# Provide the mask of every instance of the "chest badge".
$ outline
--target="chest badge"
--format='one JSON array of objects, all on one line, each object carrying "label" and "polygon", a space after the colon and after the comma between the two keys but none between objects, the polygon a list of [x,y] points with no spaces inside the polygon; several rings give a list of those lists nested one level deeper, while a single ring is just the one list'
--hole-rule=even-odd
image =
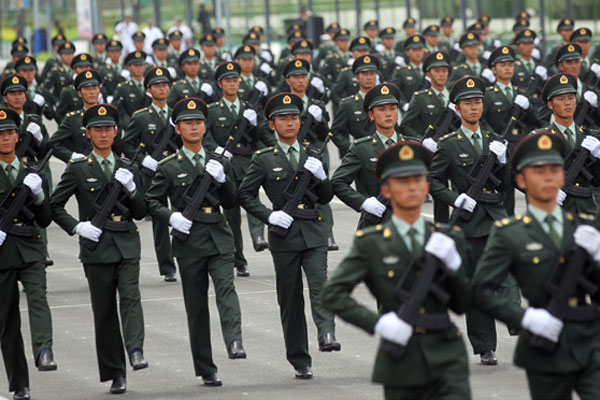
[{"label": "chest badge", "polygon": [[284,169],[280,167],[277,167],[273,168],[274,173],[275,172],[279,172],[283,170]]},{"label": "chest badge", "polygon": [[354,114],[356,115],[360,115],[364,112],[362,111],[354,111]]},{"label": "chest badge", "polygon": [[181,173],[177,175],[177,178],[183,178],[187,176],[189,174],[185,173]]},{"label": "chest badge", "polygon": [[434,109],[435,107],[436,106],[432,104],[428,104],[427,107],[429,109]]},{"label": "chest badge", "polygon": [[225,117],[219,117],[218,120],[220,121],[224,121],[228,119]]},{"label": "chest badge", "polygon": [[526,244],[525,248],[529,251],[538,251],[542,249],[543,247],[544,246],[540,243],[536,242],[531,242],[527,244]]},{"label": "chest badge", "polygon": [[149,123],[147,127],[148,129],[149,130],[156,130],[156,124],[152,123],[150,125]]},{"label": "chest badge", "polygon": [[399,257],[397,256],[388,256],[384,257],[383,260],[382,260],[384,264],[394,264],[398,262],[399,261]]},{"label": "chest badge", "polygon": [[91,178],[87,178],[87,182],[92,183],[97,182],[98,180],[97,178],[89,177]]},{"label": "chest badge", "polygon": [[469,154],[463,153],[462,153],[458,155],[460,158],[468,158],[469,156]]}]

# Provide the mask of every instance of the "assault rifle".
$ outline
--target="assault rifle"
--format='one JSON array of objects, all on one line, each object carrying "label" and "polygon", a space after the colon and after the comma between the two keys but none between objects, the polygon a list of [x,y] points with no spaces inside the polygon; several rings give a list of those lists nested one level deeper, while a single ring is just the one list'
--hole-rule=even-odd
[{"label": "assault rifle", "polygon": [[427,138],[432,138],[437,142],[440,137],[449,133],[457,130],[461,125],[461,119],[457,116],[455,112],[451,110],[446,107],[441,113],[434,124],[428,126],[423,136],[423,140]]},{"label": "assault rifle", "polygon": [[[581,148],[574,148],[569,155],[565,163],[568,167],[565,173],[565,180],[562,189],[567,195],[583,198],[589,198],[592,194],[592,188],[588,186],[581,186],[576,183],[577,178],[581,176],[587,180],[592,180],[593,176],[590,171],[592,167],[597,161],[595,157],[587,149]],[[596,137],[600,134],[600,131],[596,130],[586,129],[586,133]]]},{"label": "assault rifle", "polygon": [[[367,224],[369,226],[377,225],[381,222],[382,218],[375,215],[367,212],[365,211],[363,214],[363,219]],[[390,207],[390,200],[386,198],[380,193],[376,198],[377,200],[388,208]]]},{"label": "assault rifle", "polygon": [[[517,143],[527,132],[527,125],[523,120],[527,112],[517,104],[513,103],[504,116],[500,125],[504,127],[501,133],[502,137],[510,142]],[[543,82],[539,75],[533,73],[525,90],[524,96],[529,99],[538,91]]]},{"label": "assault rifle", "polygon": [[[160,134],[156,136],[152,144],[153,150],[150,156],[155,160],[159,161],[169,155],[178,151],[181,141],[180,136],[175,134],[173,126],[167,121],[166,125],[162,130]],[[151,177],[155,174],[155,171],[143,166],[142,166],[141,170],[144,175]]]}]

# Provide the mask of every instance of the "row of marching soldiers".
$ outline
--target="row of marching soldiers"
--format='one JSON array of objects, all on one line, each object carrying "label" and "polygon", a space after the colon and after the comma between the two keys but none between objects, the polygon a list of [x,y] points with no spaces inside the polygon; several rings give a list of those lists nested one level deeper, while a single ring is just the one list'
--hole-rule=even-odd
[{"label": "row of marching soldiers", "polygon": [[[138,281],[140,252],[139,233],[133,221],[151,215],[157,262],[166,282],[176,281],[175,258],[183,286],[195,372],[208,386],[221,386],[210,345],[207,288],[212,277],[228,356],[233,359],[245,358],[239,303],[233,284],[234,267],[240,277],[250,274],[243,251],[240,205],[246,210],[255,251],[269,249],[274,263],[287,358],[299,379],[312,378],[302,292],[302,268],[306,274],[320,351],[340,351],[331,311],[403,347],[416,358],[397,364],[384,353],[378,358],[375,379],[385,384],[387,398],[413,398],[423,391],[437,390],[469,396],[465,346],[447,350],[439,340],[458,346],[457,332],[444,310],[466,311],[468,339],[484,365],[497,365],[494,317],[508,323],[510,334],[533,332],[557,343],[565,316],[552,315],[544,309],[551,296],[542,292],[544,270],[533,278],[517,269],[528,262],[547,265],[573,243],[574,225],[596,213],[597,163],[600,144],[593,129],[598,125],[597,85],[600,67],[590,55],[591,31],[566,18],[557,26],[566,43],[551,52],[554,62],[543,67],[535,33],[524,15],[516,19],[513,45],[502,45],[488,36],[490,18],[482,17],[453,44],[450,17],[416,35],[414,18],[405,21],[406,40],[396,43],[393,27],[379,29],[377,21],[365,23],[365,35],[350,40],[349,31],[334,23],[327,28],[333,43],[322,47],[313,60],[313,46],[295,26],[288,33],[289,51],[276,64],[272,53],[262,45],[263,29],[253,27],[233,55],[217,49],[224,32],[220,28],[200,39],[201,49],[176,50],[179,31],[154,42],[152,56],[139,49],[123,57],[121,43],[98,33],[93,40],[95,54],[76,53],[75,45],[59,35],[52,39],[56,56],[38,76],[36,59],[26,54],[26,43],[14,43],[15,59],[0,86],[5,107],[0,112],[2,191],[0,252],[7,261],[2,270],[2,321],[19,321],[17,281],[23,282],[28,301],[34,359],[39,370],[56,370],[52,349],[52,325],[46,298],[45,264],[49,264],[44,229],[52,220],[80,240],[80,254],[90,289],[96,329],[105,332],[96,339],[101,381],[112,381],[111,393],[126,391],[126,354],[134,371],[148,367],[143,354],[144,331]],[[462,294],[470,285],[480,284],[473,308],[467,296],[450,303],[427,293],[415,320],[393,311],[409,300],[393,296],[393,289],[402,276],[410,255],[398,253],[399,243],[412,255],[435,255],[456,279],[444,282]],[[518,163],[517,142],[524,140],[539,151],[557,152],[564,160],[565,182],[555,189],[554,202],[565,209],[545,207],[529,197],[526,167],[544,163]],[[548,372],[564,374],[565,391],[586,386],[570,375],[593,369],[595,359],[577,354],[589,339],[571,334],[557,362],[550,356],[518,364],[527,368],[531,388],[545,389]],[[327,276],[327,251],[338,249],[332,234],[333,217],[328,204],[334,195],[360,214],[356,243],[320,299]],[[436,222],[449,222],[448,206],[452,206],[459,243],[438,234],[430,245],[430,226],[421,218],[403,218],[402,208],[420,211],[421,194],[390,183],[420,181],[412,176],[427,176],[425,193],[433,195]],[[15,399],[29,399],[27,368],[18,323],[10,323],[2,339],[13,351],[4,355]],[[379,300],[381,318],[367,311],[350,299],[348,289],[364,279]],[[418,174],[388,173],[382,153],[391,165],[421,158]],[[66,163],[67,168],[54,189],[47,159],[50,153]],[[528,194],[528,215],[513,217],[515,186]],[[343,161],[335,171],[328,171],[328,140],[337,146]],[[487,260],[490,243],[516,247],[496,249],[506,259],[503,271],[497,259]],[[583,285],[568,297],[572,308],[587,307]],[[531,239],[501,228],[516,225],[537,226]],[[70,216],[63,206],[75,195],[80,215]],[[437,353],[438,344],[445,360],[416,355],[426,347]],[[59,129],[50,136],[41,116],[59,121]],[[519,288],[532,305],[523,318]],[[267,208],[258,195],[261,187],[273,205]],[[585,226],[586,238],[598,244],[593,232]],[[132,42],[143,44],[143,33],[135,33]],[[331,100],[334,112],[332,122],[325,105]],[[541,187],[545,200],[554,185]],[[530,299],[527,292],[532,282],[538,283]],[[121,322],[117,314],[116,291],[120,299]],[[488,238],[508,232],[505,241]],[[451,27],[446,41],[436,40]],[[550,240],[537,238],[544,231]],[[548,223],[544,211],[555,219]]]}]

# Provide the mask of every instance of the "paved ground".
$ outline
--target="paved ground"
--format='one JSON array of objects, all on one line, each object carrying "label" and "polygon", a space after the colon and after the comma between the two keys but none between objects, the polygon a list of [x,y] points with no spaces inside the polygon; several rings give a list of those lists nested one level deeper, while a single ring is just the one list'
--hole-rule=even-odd
[{"label": "paved ground", "polygon": [[[151,368],[128,374],[128,391],[123,397],[131,399],[190,399],[194,398],[227,399],[365,399],[381,399],[382,389],[370,383],[370,376],[378,340],[348,324],[338,320],[337,336],[343,346],[340,353],[318,353],[315,325],[309,320],[314,379],[310,381],[294,380],[293,368],[286,361],[275,290],[274,272],[269,251],[255,253],[251,247],[245,252],[252,275],[248,278],[236,278],[236,285],[242,309],[244,344],[248,354],[248,360],[228,361],[213,296],[211,300],[212,337],[214,357],[224,384],[222,388],[206,388],[194,377],[180,283],[165,283],[159,277],[152,243],[151,222],[141,220],[142,250],[141,286],[146,328],[145,354]],[[30,338],[25,299],[21,302],[23,322],[22,330],[29,355],[31,386],[34,399],[63,400],[101,399],[112,397],[108,394],[109,384],[99,383],[95,351],[92,315],[87,284],[77,256],[78,242],[54,224],[48,228],[51,255],[56,264],[48,269],[48,298],[52,311],[54,330],[54,350],[59,367],[58,371],[41,373],[34,369],[29,346]],[[495,367],[480,366],[478,357],[471,357],[471,384],[474,399],[528,399],[528,392],[523,371],[514,367],[511,362],[515,338],[509,337],[504,324],[498,324],[498,349],[499,365]],[[358,215],[336,199],[332,204],[335,218],[335,236],[342,250],[329,253],[329,269],[335,269],[350,246]],[[362,285],[354,292],[357,299],[375,308],[374,300]],[[9,397],[3,364],[0,368],[0,396]],[[52,160],[54,180],[58,181],[63,168],[62,161]],[[339,163],[335,149],[331,152],[333,167]],[[456,317],[457,324],[465,331],[464,317]],[[426,204],[424,210],[427,215],[432,215],[431,204]],[[518,210],[522,209],[525,201],[519,196]],[[246,244],[251,241],[244,227]],[[68,205],[74,213],[74,201]],[[51,133],[56,128],[49,126]]]}]

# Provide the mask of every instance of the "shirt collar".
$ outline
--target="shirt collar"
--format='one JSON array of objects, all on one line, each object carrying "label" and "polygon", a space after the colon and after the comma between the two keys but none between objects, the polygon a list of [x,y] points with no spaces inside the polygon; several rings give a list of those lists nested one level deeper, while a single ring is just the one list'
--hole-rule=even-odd
[{"label": "shirt collar", "polygon": [[476,132],[474,132],[467,128],[463,125],[462,124],[460,129],[464,132],[463,133],[468,137],[468,139],[472,141],[472,136],[476,133],[480,134],[479,135],[480,140],[481,139],[483,138],[482,136],[481,127],[479,126]]},{"label": "shirt collar", "polygon": [[200,81],[199,77],[196,77],[192,79],[186,76],[186,78],[185,79],[191,84],[195,82],[197,85],[198,87],[200,83]]},{"label": "shirt collar", "polygon": [[[564,126],[555,121],[554,123],[560,132],[560,133],[564,135],[564,133],[567,128],[567,127]],[[569,128],[570,130],[572,134],[576,133],[576,128],[574,120],[568,128]]]},{"label": "shirt collar", "polygon": [[[113,168],[115,165],[115,158],[113,152],[111,152],[108,157],[105,158],[109,161],[109,163]],[[104,158],[98,154],[96,152],[92,151],[93,156],[94,156],[98,163],[102,165],[102,160],[103,162]]]},{"label": "shirt collar", "polygon": [[513,88],[510,84],[510,83],[507,85],[503,84],[498,81],[496,81],[496,84],[499,89],[504,93],[505,93],[506,89],[506,87],[509,87],[512,93]]},{"label": "shirt collar", "polygon": [[223,97],[222,99],[226,106],[230,109],[231,109],[232,104],[235,105],[237,111],[241,110],[240,109],[240,102],[239,97],[236,97],[236,99],[233,103],[229,101]]},{"label": "shirt collar", "polygon": [[480,64],[481,63],[477,62],[473,64],[468,61],[465,61],[466,64],[472,69],[478,69],[480,65]]},{"label": "shirt collar", "polygon": [[381,142],[385,145],[386,141],[390,139],[396,143],[398,142],[398,136],[396,132],[395,131],[389,139],[387,136],[386,136],[377,131],[376,132],[376,133]]},{"label": "shirt collar", "polygon": [[168,104],[164,104],[166,105],[162,108],[160,108],[154,103],[152,103],[152,106],[156,112],[160,115],[160,111],[165,111],[166,113],[167,116],[169,112],[169,109]]},{"label": "shirt collar", "polygon": [[364,98],[366,95],[366,93],[365,93],[360,90],[357,93],[361,98],[362,99],[364,100]]},{"label": "shirt collar", "polygon": [[432,86],[431,89],[434,93],[434,94],[438,96],[439,96],[441,93],[444,98],[444,99],[448,99],[449,95],[449,93],[447,89],[445,87],[441,92],[436,89]]},{"label": "shirt collar", "polygon": [[278,140],[278,144],[282,151],[287,155],[288,152],[290,147],[294,148],[298,153],[299,155],[300,150],[300,146],[297,140],[291,145],[291,146],[286,143],[282,142]]},{"label": "shirt collar", "polygon": [[195,165],[196,161],[194,159],[195,154],[199,154],[202,160],[206,160],[206,153],[204,149],[204,147],[202,147],[198,153],[195,153],[184,146],[181,148],[182,152],[186,155],[193,165]]},{"label": "shirt collar", "polygon": [[528,206],[528,210],[536,219],[540,225],[546,222],[545,219],[548,215],[552,215],[558,223],[562,225],[563,219],[562,210],[560,206],[556,205],[553,211],[549,214],[545,211],[538,208],[530,204]]},{"label": "shirt collar", "polygon": [[[11,165],[15,168],[14,169],[18,171],[20,167],[20,163],[18,157],[15,157],[13,161],[10,164]],[[0,166],[5,173],[7,165],[10,165],[7,163],[5,162],[0,160]]]},{"label": "shirt collar", "polygon": [[[417,240],[420,241],[425,235],[425,219],[421,215],[413,225],[410,224],[400,219],[394,215],[392,217],[392,221],[395,228],[400,235],[403,239],[407,238],[409,230],[412,228],[417,231]],[[406,240],[407,244],[410,241]]]}]

